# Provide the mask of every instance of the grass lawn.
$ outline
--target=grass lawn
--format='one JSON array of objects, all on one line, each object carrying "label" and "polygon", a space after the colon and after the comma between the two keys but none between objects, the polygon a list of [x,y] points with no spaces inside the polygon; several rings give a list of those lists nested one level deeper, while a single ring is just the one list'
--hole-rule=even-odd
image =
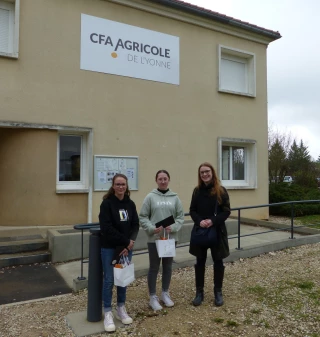
[{"label": "grass lawn", "polygon": [[294,218],[299,221],[300,221],[301,225],[305,225],[308,226],[309,224],[316,225],[314,226],[309,226],[312,228],[316,228],[320,229],[320,215],[307,215],[309,216],[298,217]]}]

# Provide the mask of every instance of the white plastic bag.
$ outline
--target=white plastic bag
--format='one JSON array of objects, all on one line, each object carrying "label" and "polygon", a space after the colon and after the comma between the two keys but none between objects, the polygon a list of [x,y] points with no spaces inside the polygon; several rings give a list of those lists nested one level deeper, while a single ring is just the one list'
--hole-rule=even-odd
[{"label": "white plastic bag", "polygon": [[134,268],[134,264],[130,262],[128,258],[127,257],[123,257],[120,261],[122,268],[118,268],[114,267],[114,285],[122,287],[126,287],[127,286],[135,280]]},{"label": "white plastic bag", "polygon": [[[155,240],[157,250],[159,258],[160,257],[175,257],[176,255],[175,239],[169,239],[169,235],[168,233],[168,238],[164,240]],[[164,239],[165,237],[165,228],[164,230]]]}]

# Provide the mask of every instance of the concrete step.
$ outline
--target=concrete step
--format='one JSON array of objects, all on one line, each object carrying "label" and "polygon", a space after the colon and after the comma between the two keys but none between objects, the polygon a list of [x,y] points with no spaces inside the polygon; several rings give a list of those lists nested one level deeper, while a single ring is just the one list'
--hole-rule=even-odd
[{"label": "concrete step", "polygon": [[9,238],[1,238],[0,243],[0,254],[14,254],[23,252],[27,252],[41,250],[47,250],[48,248],[48,241],[45,239],[41,238],[37,238],[25,240],[15,240],[15,238],[11,237]]},{"label": "concrete step", "polygon": [[30,264],[47,262],[51,261],[51,254],[49,251],[43,250],[42,251],[28,252],[12,254],[4,254],[0,255],[0,268],[13,266]]}]

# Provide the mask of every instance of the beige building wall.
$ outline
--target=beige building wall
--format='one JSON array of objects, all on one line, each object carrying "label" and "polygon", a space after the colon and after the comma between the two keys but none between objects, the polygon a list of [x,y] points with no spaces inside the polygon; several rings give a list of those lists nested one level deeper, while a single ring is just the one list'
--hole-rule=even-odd
[{"label": "beige building wall", "polygon": [[1,160],[0,171],[0,226],[14,226],[57,225],[85,223],[87,219],[87,194],[55,194],[56,176],[56,164],[57,132],[46,130],[0,128],[0,156]]},{"label": "beige building wall", "polygon": [[[170,188],[179,194],[187,213],[192,191],[197,181],[197,168],[202,161],[209,161],[217,168],[218,160],[218,137],[226,137],[252,139],[257,141],[257,159],[258,185],[256,189],[244,190],[229,190],[232,207],[262,204],[268,203],[267,106],[266,50],[267,44],[259,43],[173,19],[105,1],[95,0],[57,0],[53,1],[25,0],[21,2],[20,31],[20,55],[18,60],[0,58],[0,94],[1,106],[0,121],[6,121],[92,128],[93,132],[93,155],[139,156],[139,191],[132,192],[132,197],[139,209],[146,194],[155,186],[154,177],[157,170],[164,168],[170,172],[172,178]],[[108,19],[180,37],[180,86],[95,72],[80,70],[80,17],[81,13]],[[255,53],[256,57],[256,98],[218,93],[218,44]],[[64,216],[66,223],[72,223],[83,216],[83,195],[54,195],[56,171],[56,146],[53,138],[57,134],[48,131],[47,138],[52,147],[46,151],[45,158],[51,164],[41,186],[37,186],[37,192],[51,194],[55,210],[38,218],[47,224],[63,203],[68,211]],[[96,222],[103,192],[92,192],[92,220]],[[247,217],[268,218],[268,208],[243,212]],[[187,15],[196,21],[200,18]],[[33,199],[37,194],[30,191]]]}]

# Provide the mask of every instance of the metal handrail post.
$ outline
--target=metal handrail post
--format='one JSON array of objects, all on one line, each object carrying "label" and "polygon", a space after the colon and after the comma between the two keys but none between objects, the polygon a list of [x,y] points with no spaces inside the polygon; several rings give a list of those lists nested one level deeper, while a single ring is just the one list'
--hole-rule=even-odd
[{"label": "metal handrail post", "polygon": [[83,229],[81,229],[81,274],[79,278],[78,276],[78,280],[84,280],[87,278],[83,276],[83,263],[84,259],[83,254],[84,256],[83,252],[83,248],[84,244],[83,239]]},{"label": "metal handrail post", "polygon": [[101,246],[101,236],[99,228],[93,228],[89,230],[91,234],[89,241],[89,259],[88,282],[88,292],[87,315],[87,320],[90,322],[99,322],[102,318],[102,275]]},{"label": "metal handrail post", "polygon": [[240,209],[238,209],[238,247],[235,249],[240,250],[242,249],[240,245],[240,224],[241,226],[240,219]]},{"label": "metal handrail post", "polygon": [[293,224],[294,226],[294,220],[293,222],[294,216],[294,205],[295,204],[291,203],[291,237],[288,238],[290,239],[294,239],[294,228]]}]

